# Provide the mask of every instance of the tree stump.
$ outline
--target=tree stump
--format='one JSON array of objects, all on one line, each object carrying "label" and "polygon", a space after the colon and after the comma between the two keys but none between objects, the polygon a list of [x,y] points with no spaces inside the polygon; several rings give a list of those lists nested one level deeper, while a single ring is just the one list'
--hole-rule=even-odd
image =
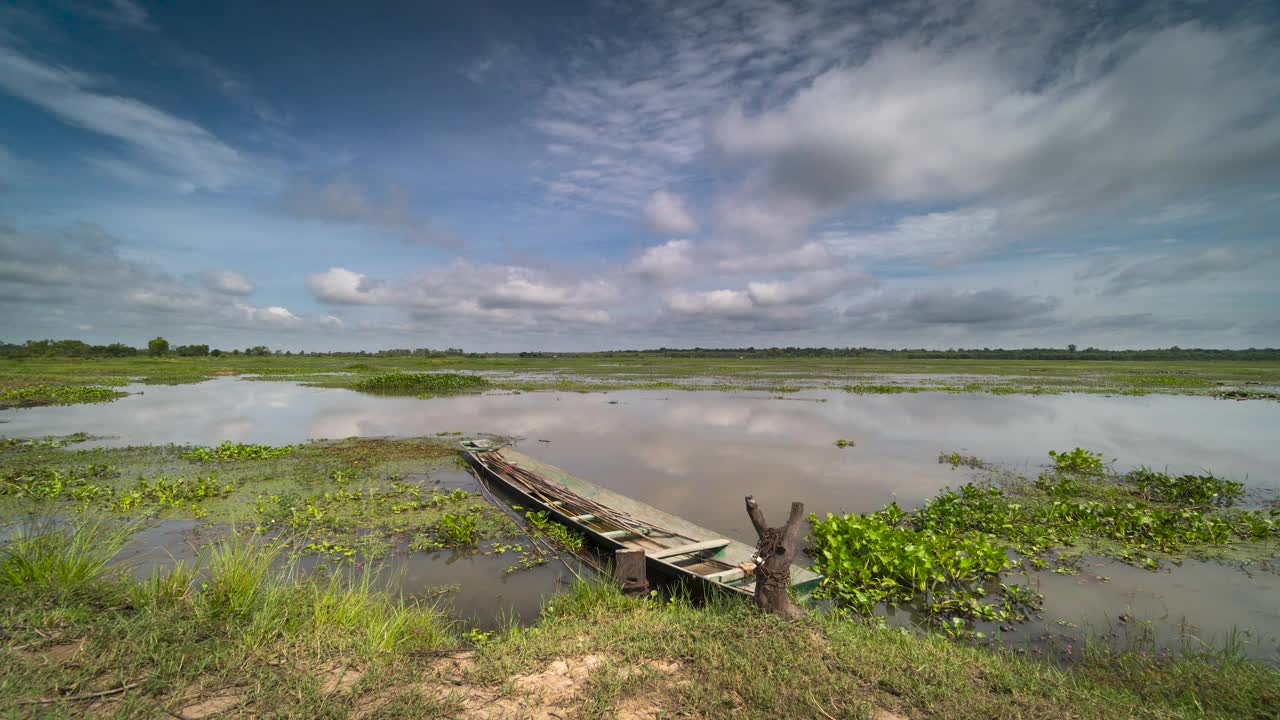
[{"label": "tree stump", "polygon": [[759,560],[754,572],[756,580],[754,599],[755,605],[762,610],[790,619],[802,618],[805,612],[791,602],[788,592],[790,584],[790,567],[797,551],[797,541],[804,513],[804,504],[799,502],[792,503],[789,517],[785,525],[779,528],[768,528],[764,513],[751,495],[745,497],[747,512],[758,535],[757,556]]}]

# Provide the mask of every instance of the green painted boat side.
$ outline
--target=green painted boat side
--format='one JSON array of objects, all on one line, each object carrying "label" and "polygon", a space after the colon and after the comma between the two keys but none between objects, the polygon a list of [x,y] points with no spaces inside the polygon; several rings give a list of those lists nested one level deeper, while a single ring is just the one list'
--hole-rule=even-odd
[{"label": "green painted boat side", "polygon": [[[559,468],[542,462],[509,447],[495,451],[507,462],[534,473],[546,480],[560,485],[578,495],[627,514],[636,521],[664,528],[689,539],[691,543],[722,539],[729,540],[728,544],[714,553],[709,553],[703,556],[731,565],[751,561],[755,552],[755,547],[700,526],[639,501],[577,477]],[[749,593],[753,591],[754,582],[727,584],[707,579],[680,566],[662,559],[647,557],[649,565],[657,564],[669,574],[689,576],[718,587]],[[809,592],[821,581],[822,576],[806,568],[791,565],[791,585],[800,595]],[[611,547],[619,547],[625,544],[601,536],[599,532],[586,525],[574,522],[576,528],[591,535],[601,544]],[[470,456],[474,449],[469,448],[464,451]],[[477,459],[470,457],[474,465]]]}]

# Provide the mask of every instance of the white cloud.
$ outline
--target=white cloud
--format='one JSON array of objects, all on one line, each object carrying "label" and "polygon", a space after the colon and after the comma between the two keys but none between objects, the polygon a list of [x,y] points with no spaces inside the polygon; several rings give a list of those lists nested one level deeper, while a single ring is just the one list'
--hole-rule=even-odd
[{"label": "white cloud", "polygon": [[377,281],[364,274],[338,267],[306,277],[306,288],[320,301],[332,304],[383,306],[404,309],[418,322],[445,323],[475,322],[488,327],[528,328],[554,322],[596,324],[608,324],[612,319],[605,307],[618,301],[619,293],[611,283],[599,278],[559,277],[527,267],[500,265],[480,265],[460,260],[445,268],[420,270],[392,280]]},{"label": "white cloud", "polygon": [[687,314],[703,314],[732,316],[748,314],[755,306],[747,292],[737,290],[722,289],[702,292],[681,291],[670,294],[666,301],[667,307],[676,312]]},{"label": "white cloud", "polygon": [[[205,285],[205,276],[173,277],[150,264],[121,258],[120,243],[97,226],[80,225],[53,232],[25,232],[11,226],[0,226],[0,312],[11,321],[6,331],[33,337],[87,325],[99,333],[115,333],[103,339],[115,341],[162,333],[201,342],[217,342],[228,333],[242,333],[265,340],[277,339],[273,332],[286,331],[293,333],[324,330],[327,324],[295,313],[281,305],[261,307],[240,301]],[[50,315],[57,319],[55,328],[65,326],[63,330],[43,328]]]},{"label": "white cloud", "polygon": [[819,239],[836,254],[856,258],[879,259],[899,257],[925,257],[940,261],[971,255],[999,242],[1000,211],[989,208],[973,208],[948,212],[937,212],[901,218],[890,229],[876,232],[852,233],[829,231],[818,234]]},{"label": "white cloud", "polygon": [[733,254],[718,261],[717,265],[720,270],[732,273],[799,272],[828,268],[840,264],[823,243],[809,242],[796,249],[758,254]]},{"label": "white cloud", "polygon": [[788,328],[803,326],[833,311],[821,304],[845,292],[859,292],[875,286],[877,282],[867,275],[839,270],[826,270],[794,276],[789,280],[754,281],[748,283],[745,290],[721,289],[704,291],[684,290],[669,292],[664,299],[665,309],[677,315],[758,323],[762,326],[781,323]]},{"label": "white cloud", "polygon": [[761,306],[809,305],[825,300],[837,293],[850,290],[859,290],[876,286],[876,281],[869,276],[861,273],[852,273],[841,270],[825,270],[797,276],[789,281],[750,282],[747,286],[748,294],[754,304]]},{"label": "white cloud", "polygon": [[[1005,34],[980,26],[991,15],[978,14],[952,32],[912,33],[879,45],[864,62],[830,69],[780,106],[753,113],[731,108],[714,125],[715,142],[728,157],[753,169],[721,214],[731,219],[751,215],[746,225],[771,229],[774,243],[800,244],[810,223],[852,204],[880,202],[964,202],[983,197],[998,210],[1020,202],[1038,205],[1040,219],[1063,223],[1083,212],[1141,202],[1256,177],[1280,163],[1280,73],[1280,51],[1262,30],[1241,26],[1221,28],[1188,23],[1077,44],[1064,54],[1049,51],[1073,26],[1053,11],[1042,10],[1054,35]],[[1010,224],[999,240],[1016,238],[1018,228]],[[735,237],[741,229],[728,224],[722,232]]]},{"label": "white cloud", "polygon": [[203,282],[208,289],[221,294],[243,296],[254,294],[256,286],[248,276],[242,273],[234,271],[210,271],[202,275]]},{"label": "white cloud", "polygon": [[259,185],[264,179],[261,167],[199,125],[132,98],[104,93],[93,89],[102,82],[91,76],[62,67],[44,64],[4,45],[0,45],[0,88],[51,113],[67,124],[120,141],[140,159],[171,177],[177,189],[184,191],[200,189],[223,190],[238,186]]},{"label": "white cloud", "polygon": [[286,308],[281,306],[271,306],[264,309],[255,308],[247,306],[239,306],[249,313],[251,318],[264,321],[275,324],[286,325],[292,325],[300,322],[302,320]]},{"label": "white cloud", "polygon": [[670,240],[662,245],[647,248],[631,265],[631,271],[656,282],[667,284],[690,277],[694,270],[694,261],[691,254],[692,244],[687,240]]},{"label": "white cloud", "polygon": [[663,234],[687,234],[696,232],[697,224],[687,207],[685,198],[679,195],[665,191],[657,191],[651,196],[644,209],[645,218],[652,228]]},{"label": "white cloud", "polygon": [[[554,203],[633,217],[658,192],[702,171],[695,164],[707,155],[706,121],[738,98],[758,96],[770,99],[785,94],[843,58],[851,40],[862,32],[862,25],[851,18],[853,8],[837,4],[723,3],[697,1],[630,9],[627,20],[634,34],[610,36],[608,43],[583,41],[541,100],[542,109],[533,124],[556,147],[572,147],[574,152],[553,154],[541,180]],[[591,183],[576,182],[570,174],[579,169],[592,169],[599,174]]]},{"label": "white cloud", "polygon": [[307,289],[320,301],[333,304],[366,305],[386,304],[393,301],[393,297],[387,290],[375,283],[365,274],[357,273],[341,267],[334,267],[324,272],[306,276],[304,283]]}]

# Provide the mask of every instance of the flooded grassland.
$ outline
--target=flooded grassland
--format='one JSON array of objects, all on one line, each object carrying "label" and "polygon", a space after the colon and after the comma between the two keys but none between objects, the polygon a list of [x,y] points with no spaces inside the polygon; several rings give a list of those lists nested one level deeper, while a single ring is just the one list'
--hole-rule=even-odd
[{"label": "flooded grassland", "polygon": [[[508,389],[489,367],[480,383],[408,379],[414,388],[350,388],[233,377],[173,385],[111,384],[126,395],[109,402],[0,410],[0,431],[10,439],[0,453],[7,549],[45,533],[71,542],[87,522],[128,529],[104,567],[133,579],[178,599],[162,611],[217,625],[231,617],[208,593],[235,563],[263,568],[254,585],[275,590],[228,601],[261,624],[285,606],[298,608],[296,624],[233,640],[238,654],[292,646],[308,658],[249,692],[233,693],[241,710],[269,700],[295,670],[318,680],[308,697],[351,711],[362,685],[345,695],[323,692],[330,662],[350,662],[370,686],[407,671],[376,648],[421,652],[471,645],[480,653],[464,673],[478,694],[509,692],[516,657],[536,663],[564,658],[570,633],[591,648],[613,647],[725,681],[710,695],[663,679],[666,702],[728,712],[754,691],[722,677],[732,665],[722,639],[706,641],[708,655],[667,647],[634,623],[661,622],[700,637],[718,623],[756,623],[720,602],[698,611],[679,599],[626,600],[575,578],[592,572],[572,559],[574,540],[529,523],[526,510],[494,498],[456,463],[455,442],[461,434],[506,436],[537,458],[738,539],[754,539],[740,499],[753,493],[767,509],[801,499],[814,514],[809,555],[832,579],[817,601],[824,644],[928,654],[945,677],[906,680],[886,654],[840,682],[815,669],[827,687],[795,687],[837,717],[885,707],[917,715],[1052,714],[1045,698],[1082,703],[1079,715],[1101,715],[1138,695],[1155,710],[1217,703],[1226,716],[1268,701],[1273,668],[1280,655],[1280,577],[1275,569],[1280,450],[1270,439],[1280,408],[1271,401],[1227,402],[1206,393],[1000,393],[987,390],[858,393],[839,386],[689,391],[664,387],[594,392]],[[20,582],[7,591],[64,616],[63,625],[84,635],[76,606],[121,607],[121,623],[140,623],[138,602],[93,589],[52,600]],[[611,650],[579,691],[608,715],[634,694],[636,683],[617,675]],[[384,628],[347,626],[347,644],[316,646],[339,589],[362,598],[359,614]],[[416,715],[448,717],[474,700],[419,686],[376,701],[419,708]],[[979,665],[1013,690],[950,700],[937,693]],[[103,679],[112,664],[97,657],[74,688],[86,692],[123,687]],[[150,692],[172,710],[196,695],[187,670],[150,668],[151,676],[182,677],[183,697]],[[60,671],[0,678],[0,698],[22,696],[15,682],[67,683]],[[1195,662],[1213,664],[1217,676],[1187,684]],[[779,662],[813,651],[779,639]],[[5,626],[32,625],[34,618],[12,607]],[[808,699],[788,695],[762,700],[764,708]],[[113,705],[125,716],[140,712],[131,698]],[[955,378],[924,378],[921,387],[950,385]],[[1138,662],[1123,682],[1108,672]],[[1013,658],[1044,655],[1065,666]],[[1084,680],[1101,683],[1073,701]],[[22,630],[37,649],[49,644]],[[626,641],[603,637],[627,629]]]}]

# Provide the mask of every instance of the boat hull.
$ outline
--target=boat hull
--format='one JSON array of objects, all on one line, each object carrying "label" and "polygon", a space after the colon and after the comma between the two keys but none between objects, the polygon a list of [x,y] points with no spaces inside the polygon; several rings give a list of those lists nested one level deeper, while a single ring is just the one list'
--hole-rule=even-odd
[{"label": "boat hull", "polygon": [[[737,541],[722,539],[714,532],[583,480],[510,449],[480,451],[464,449],[463,454],[468,463],[484,480],[496,485],[527,507],[545,512],[557,522],[579,532],[594,544],[609,550],[645,549],[647,571],[655,576],[688,582],[694,591],[726,591],[747,595],[754,594],[754,583],[733,569],[740,563],[749,562],[754,554],[754,547]],[[653,524],[667,531],[660,541],[646,535],[623,539],[608,536],[588,522],[580,521],[572,510],[546,502],[516,478],[509,477],[486,461],[490,453],[498,454],[501,460],[564,488],[574,495],[624,512],[640,521]],[[806,594],[820,582],[821,576],[806,569],[792,566],[792,588],[800,594]],[[664,541],[677,546],[691,547],[724,544],[708,551],[667,558],[653,556],[667,550],[661,545]],[[726,573],[739,576],[732,581],[719,581],[705,576]]]}]

